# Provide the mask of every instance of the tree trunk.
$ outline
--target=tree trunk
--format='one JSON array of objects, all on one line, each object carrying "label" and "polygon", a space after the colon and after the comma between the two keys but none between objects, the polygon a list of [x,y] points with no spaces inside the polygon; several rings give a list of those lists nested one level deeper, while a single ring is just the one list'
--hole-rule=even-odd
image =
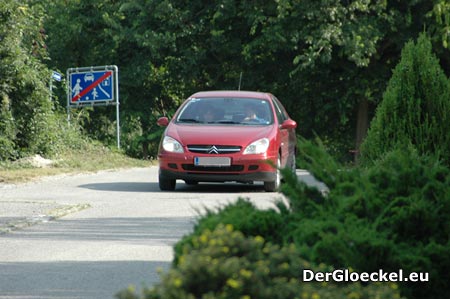
[{"label": "tree trunk", "polygon": [[149,150],[148,152],[149,143],[148,141],[144,141],[142,144],[142,155],[143,159],[148,159],[149,157]]},{"label": "tree trunk", "polygon": [[356,139],[356,146],[354,154],[355,154],[355,163],[358,163],[360,152],[360,147],[363,141],[366,136],[369,124],[368,117],[368,113],[369,103],[367,99],[364,99],[359,102],[357,116]]}]

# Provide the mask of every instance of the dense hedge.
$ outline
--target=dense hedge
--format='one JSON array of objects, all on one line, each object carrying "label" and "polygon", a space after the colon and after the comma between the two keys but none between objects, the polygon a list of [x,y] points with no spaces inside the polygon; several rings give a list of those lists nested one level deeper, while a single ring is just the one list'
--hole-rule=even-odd
[{"label": "dense hedge", "polygon": [[399,285],[403,295],[409,298],[447,298],[450,294],[449,278],[450,258],[450,170],[434,158],[420,156],[414,148],[406,147],[390,152],[371,167],[367,168],[343,169],[322,147],[304,139],[299,145],[299,164],[303,167],[310,169],[316,178],[324,182],[330,188],[327,194],[298,181],[289,171],[284,172],[286,182],[283,186],[283,191],[289,201],[289,207],[278,204],[278,210],[259,210],[247,200],[241,199],[235,203],[215,211],[210,211],[201,219],[195,227],[193,235],[187,236],[176,246],[176,262],[185,253],[181,250],[190,244],[206,230],[213,230],[222,223],[232,224],[247,236],[252,237],[260,236],[280,245],[294,244],[302,256],[311,263],[317,265],[323,263],[337,268],[350,267],[359,272],[372,272],[381,269],[385,271],[428,272],[430,283],[403,283]]},{"label": "dense hedge", "polygon": [[348,170],[344,170],[335,163],[330,162],[330,158],[322,148],[314,146],[311,142],[305,141],[301,143],[300,165],[310,169],[315,176],[330,188],[329,193],[325,196],[286,174],[289,183],[284,186],[284,192],[288,196],[292,210],[290,226],[285,233],[285,241],[295,243],[301,252],[306,253],[309,261],[317,263],[321,262],[338,267],[352,267],[360,271],[375,271],[380,268],[389,271],[404,270],[408,272],[428,272],[430,276],[430,283],[406,283],[400,284],[403,294],[410,298],[446,298],[450,296],[449,275],[447,270],[450,266],[450,170],[436,159],[425,156],[420,156],[416,150],[410,147],[399,148],[387,154],[371,167]]}]

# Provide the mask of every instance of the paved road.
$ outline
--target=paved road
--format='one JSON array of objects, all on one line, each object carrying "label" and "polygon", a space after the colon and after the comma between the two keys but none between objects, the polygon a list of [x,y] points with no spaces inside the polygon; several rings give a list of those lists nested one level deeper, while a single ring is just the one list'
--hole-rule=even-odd
[{"label": "paved road", "polygon": [[[191,229],[196,217],[207,207],[212,208],[234,201],[239,197],[248,197],[260,208],[273,207],[274,200],[282,198],[281,194],[264,192],[262,185],[218,184],[201,184],[197,186],[188,186],[180,182],[174,192],[160,192],[157,183],[157,167],[151,167],[71,176],[50,177],[38,182],[16,185],[0,185],[0,299],[9,298],[112,298],[116,292],[130,285],[140,287],[153,284],[159,279],[157,268],[168,269],[173,256],[172,245]],[[307,173],[299,171],[299,176],[312,182]]]}]

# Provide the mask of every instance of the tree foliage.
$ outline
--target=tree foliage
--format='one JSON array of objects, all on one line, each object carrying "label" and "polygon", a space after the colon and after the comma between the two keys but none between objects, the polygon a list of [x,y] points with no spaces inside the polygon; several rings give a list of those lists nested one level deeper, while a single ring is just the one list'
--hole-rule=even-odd
[{"label": "tree foliage", "polygon": [[7,146],[6,150],[0,154],[0,159],[9,159],[19,154],[34,153],[46,153],[50,150],[49,145],[54,141],[48,130],[53,117],[52,104],[49,99],[48,88],[48,81],[42,78],[49,78],[49,71],[42,62],[46,55],[42,22],[44,14],[41,6],[32,6],[14,1],[8,1],[0,0],[0,7],[0,93],[1,109],[0,130],[2,147]]},{"label": "tree foliage", "polygon": [[[2,35],[9,42],[1,44],[4,50],[14,54],[16,64],[11,63],[2,55],[2,81],[23,82],[22,78],[14,78],[5,70],[21,63],[33,69],[24,79],[36,86],[40,85],[39,94],[44,94],[48,74],[31,75],[43,71],[36,63],[44,61],[48,67],[63,72],[66,68],[96,65],[118,65],[119,71],[122,129],[126,143],[124,147],[129,154],[137,156],[153,155],[157,144],[155,118],[163,114],[171,114],[186,96],[201,89],[245,89],[271,91],[279,97],[299,124],[300,134],[310,137],[317,133],[331,146],[345,152],[352,147],[358,106],[363,101],[371,102],[369,114],[379,101],[405,42],[425,31],[430,37],[446,73],[450,68],[448,51],[449,5],[445,0],[389,1],[354,0],[350,1],[309,0],[305,1],[284,0],[274,1],[189,1],[169,0],[157,1],[131,0],[19,1],[3,1],[2,12],[12,8],[11,15],[2,19]],[[83,126],[86,133],[107,143],[114,142],[115,110],[102,107],[87,111]],[[27,122],[16,119],[25,129],[17,130],[19,148],[29,148],[21,134],[28,134],[27,139],[33,145],[34,130],[45,133],[39,126],[46,121]],[[65,106],[65,90],[59,89],[57,93],[61,106]],[[20,101],[8,97],[12,107]],[[29,147],[34,152],[44,145]],[[38,106],[50,112],[42,101]],[[18,83],[7,83],[8,88]],[[19,24],[13,28],[7,24]],[[26,92],[17,96],[26,97]]]},{"label": "tree foliage", "polygon": [[[450,9],[443,0],[406,2],[368,1],[363,0],[345,1],[295,1],[291,0],[269,1],[189,1],[166,0],[162,1],[129,0],[120,2],[109,0],[94,1],[90,0],[68,1],[56,0],[48,4],[49,17],[46,23],[49,37],[48,44],[52,60],[49,64],[60,69],[79,66],[114,64],[119,65],[122,118],[126,118],[122,126],[132,123],[134,128],[123,128],[133,136],[138,134],[142,150],[148,150],[155,141],[151,138],[157,129],[153,121],[155,117],[170,112],[189,94],[202,89],[237,89],[242,74],[241,89],[271,91],[279,97],[299,124],[300,134],[310,137],[315,133],[347,150],[352,148],[357,106],[360,101],[367,100],[373,103],[372,108],[378,103],[405,41],[416,36],[426,28],[443,57],[448,56],[443,43],[443,33],[448,26],[445,16]],[[114,113],[105,109],[90,112],[92,116],[86,129],[102,127],[98,114],[105,114],[114,120]],[[136,149],[129,150],[137,154]]]},{"label": "tree foliage", "polygon": [[59,154],[67,147],[78,146],[81,141],[77,126],[67,126],[65,115],[61,113],[60,105],[55,105],[49,91],[49,84],[51,73],[45,63],[49,60],[46,42],[46,32],[44,26],[44,20],[46,16],[44,6],[38,1],[10,1],[0,0],[0,160],[13,160],[24,156],[38,154],[46,156],[53,156]]}]

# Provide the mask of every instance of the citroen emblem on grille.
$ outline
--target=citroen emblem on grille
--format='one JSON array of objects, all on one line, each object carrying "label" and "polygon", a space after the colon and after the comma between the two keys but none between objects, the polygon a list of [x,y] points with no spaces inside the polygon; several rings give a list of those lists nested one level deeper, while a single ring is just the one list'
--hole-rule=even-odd
[{"label": "citroen emblem on grille", "polygon": [[219,150],[214,145],[212,146],[208,149],[208,153],[211,154],[219,154]]}]

